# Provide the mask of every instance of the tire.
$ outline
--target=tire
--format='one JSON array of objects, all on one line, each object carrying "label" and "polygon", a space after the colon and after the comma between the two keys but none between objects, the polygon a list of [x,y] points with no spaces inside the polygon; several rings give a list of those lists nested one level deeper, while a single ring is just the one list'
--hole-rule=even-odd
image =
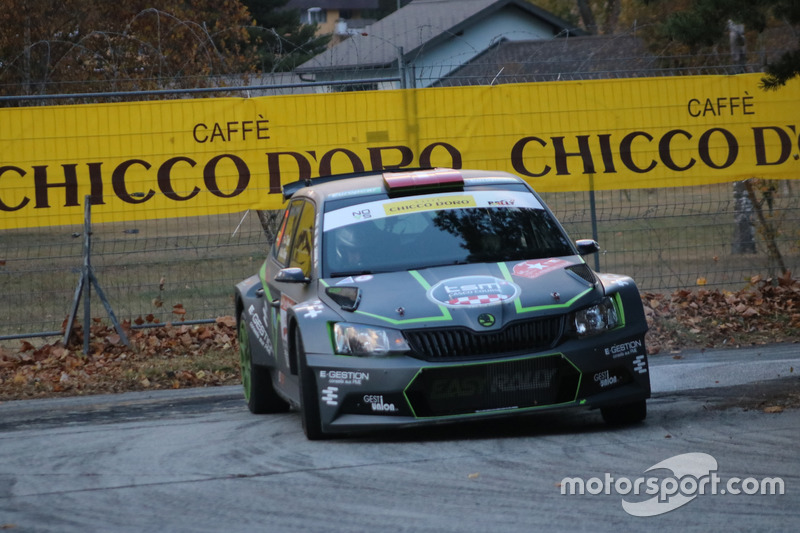
[{"label": "tire", "polygon": [[645,399],[639,401],[628,404],[601,408],[601,413],[604,421],[610,425],[618,426],[634,424],[642,421],[646,418],[647,412]]},{"label": "tire", "polygon": [[301,414],[303,430],[308,440],[322,440],[329,437],[321,430],[321,424],[319,400],[315,377],[308,366],[299,328],[294,328],[294,354],[297,359],[299,374],[301,406]]},{"label": "tire", "polygon": [[271,374],[268,368],[254,364],[251,351],[244,311],[239,316],[238,336],[239,346],[241,378],[245,397],[249,410],[254,414],[277,413],[289,411],[289,404],[278,395],[273,386]]}]

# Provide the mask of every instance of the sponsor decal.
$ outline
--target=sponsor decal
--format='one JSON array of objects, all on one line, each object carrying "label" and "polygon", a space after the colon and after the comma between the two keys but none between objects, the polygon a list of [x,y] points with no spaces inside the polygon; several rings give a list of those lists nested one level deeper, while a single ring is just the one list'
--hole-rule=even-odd
[{"label": "sponsor decal", "polygon": [[304,318],[314,318],[323,312],[324,308],[323,304],[320,300],[316,300],[304,305],[296,307],[296,312],[302,313]]},{"label": "sponsor decal", "polygon": [[530,260],[519,263],[514,266],[512,273],[517,276],[532,279],[539,277],[551,271],[563,268],[572,264],[571,262],[560,259],[547,259],[545,260]]},{"label": "sponsor decal", "polygon": [[430,399],[437,400],[468,397],[480,394],[485,390],[486,384],[486,379],[479,377],[468,377],[464,378],[438,379],[433,382],[430,389]]},{"label": "sponsor decal", "polygon": [[498,206],[510,207],[515,205],[515,200],[513,199],[504,199],[502,200],[489,200],[487,205],[491,207]]},{"label": "sponsor decal", "polygon": [[597,274],[604,286],[609,287],[615,286],[622,287],[628,286],[633,281],[630,277],[622,275],[597,273]]},{"label": "sponsor decal", "polygon": [[357,210],[352,212],[353,218],[357,220],[360,220],[372,218],[371,212],[370,209],[366,208],[365,209]]},{"label": "sponsor decal", "polygon": [[510,374],[505,374],[494,376],[491,382],[491,392],[511,392],[523,390],[545,389],[549,388],[552,379],[556,372],[555,368],[547,368],[534,371],[530,370],[525,372]]},{"label": "sponsor decal", "polygon": [[388,202],[383,205],[386,216],[396,215],[406,213],[445,209],[475,207],[477,206],[474,197],[470,195],[451,195],[449,196],[428,197],[395,202]]},{"label": "sponsor decal", "polygon": [[256,338],[259,343],[266,351],[270,357],[274,357],[274,350],[266,329],[265,324],[263,324],[260,317],[257,312],[254,305],[251,304],[248,309],[248,313],[251,317],[250,324],[252,330],[255,334]]},{"label": "sponsor decal", "polygon": [[388,403],[384,401],[384,397],[381,395],[363,395],[363,401],[368,404],[369,404],[373,412],[394,412],[398,410],[393,403]]},{"label": "sponsor decal", "polygon": [[334,406],[338,405],[338,387],[327,387],[321,391],[321,400],[328,405]]},{"label": "sponsor decal", "polygon": [[595,383],[599,384],[601,388],[604,388],[613,385],[617,384],[619,380],[617,376],[611,375],[609,369],[595,374],[593,378]]},{"label": "sponsor decal", "polygon": [[296,302],[284,294],[281,295],[280,310],[280,324],[281,338],[283,350],[282,351],[284,358],[286,367],[290,366],[288,335],[288,330],[287,323],[288,325],[287,313],[288,309],[296,304]]},{"label": "sponsor decal", "polygon": [[638,373],[643,374],[648,372],[647,365],[645,359],[645,355],[639,355],[633,360],[634,370]]},{"label": "sponsor decal", "polygon": [[331,194],[328,198],[330,199],[335,198],[341,198],[355,196],[363,195],[380,193],[383,189],[379,187],[373,187],[371,188],[367,188],[359,189],[348,191],[343,191]]},{"label": "sponsor decal", "polygon": [[515,300],[520,294],[519,286],[511,282],[490,276],[466,276],[444,280],[431,287],[427,294],[428,298],[434,302],[452,308],[464,308],[489,306]]},{"label": "sponsor decal", "polygon": [[605,355],[612,355],[614,359],[632,355],[639,353],[643,345],[642,339],[613,345],[611,347],[607,347],[604,351]]},{"label": "sponsor decal", "polygon": [[362,382],[369,381],[369,373],[361,371],[328,370],[320,370],[319,377],[323,379],[327,379],[329,384],[350,385],[362,385]]},{"label": "sponsor decal", "polygon": [[503,393],[529,390],[546,389],[550,387],[552,379],[556,372],[554,368],[537,369],[518,373],[494,375],[488,380],[483,377],[466,377],[435,380],[431,386],[430,399],[435,400],[462,398],[480,395],[488,390],[492,393]]},{"label": "sponsor decal", "polygon": [[349,276],[337,282],[336,285],[344,285],[362,282],[366,282],[372,280],[374,276],[366,274],[368,275],[361,275],[353,277],[354,276]]}]

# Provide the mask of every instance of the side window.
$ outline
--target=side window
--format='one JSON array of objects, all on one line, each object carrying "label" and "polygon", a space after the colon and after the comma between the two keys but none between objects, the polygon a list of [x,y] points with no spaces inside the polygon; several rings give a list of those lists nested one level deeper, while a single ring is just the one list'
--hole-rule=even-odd
[{"label": "side window", "polygon": [[301,212],[295,235],[294,243],[291,254],[290,267],[300,267],[308,278],[311,273],[311,269],[314,229],[315,212],[313,204],[309,202],[304,202],[305,206]]},{"label": "side window", "polygon": [[276,259],[282,265],[286,265],[289,255],[289,251],[294,240],[295,229],[303,207],[303,202],[298,200],[292,203],[287,209],[279,236],[276,242]]}]

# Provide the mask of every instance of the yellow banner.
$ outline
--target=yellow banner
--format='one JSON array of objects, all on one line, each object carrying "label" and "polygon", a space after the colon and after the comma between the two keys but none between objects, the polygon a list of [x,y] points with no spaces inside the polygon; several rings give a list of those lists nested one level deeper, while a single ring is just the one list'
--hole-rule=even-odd
[{"label": "yellow banner", "polygon": [[759,90],[760,74],[734,76],[700,76],[536,83],[252,98],[191,99],[171,101],[0,109],[0,229],[83,223],[85,197],[92,196],[92,221],[102,222],[213,214],[282,207],[281,185],[297,180],[321,175],[395,167],[444,167],[504,170],[519,174],[541,192],[668,187],[726,182],[749,178],[794,179],[800,175],[800,80],[776,91]]}]

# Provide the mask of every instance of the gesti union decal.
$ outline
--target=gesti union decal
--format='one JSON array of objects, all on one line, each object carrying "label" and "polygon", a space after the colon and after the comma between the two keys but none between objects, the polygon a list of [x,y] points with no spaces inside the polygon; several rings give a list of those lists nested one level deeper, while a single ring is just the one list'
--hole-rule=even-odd
[{"label": "gesti union decal", "polygon": [[444,280],[431,287],[427,294],[429,299],[436,303],[452,308],[481,307],[495,305],[515,300],[520,294],[519,286],[511,282],[490,276],[466,276]]},{"label": "gesti union decal", "polygon": [[[86,196],[92,199],[94,220],[100,222],[228,213],[250,209],[277,209],[283,207],[282,186],[286,183],[339,173],[422,167],[497,169],[517,173],[541,192],[664,187],[710,184],[749,178],[797,179],[800,174],[800,79],[776,91],[759,90],[760,73],[735,76],[700,76],[512,84],[506,85],[243,98],[226,98],[0,109],[0,229],[82,223]],[[426,209],[425,205],[399,202],[385,207],[410,211]],[[348,109],[373,109],[371,114],[354,118]]]}]

